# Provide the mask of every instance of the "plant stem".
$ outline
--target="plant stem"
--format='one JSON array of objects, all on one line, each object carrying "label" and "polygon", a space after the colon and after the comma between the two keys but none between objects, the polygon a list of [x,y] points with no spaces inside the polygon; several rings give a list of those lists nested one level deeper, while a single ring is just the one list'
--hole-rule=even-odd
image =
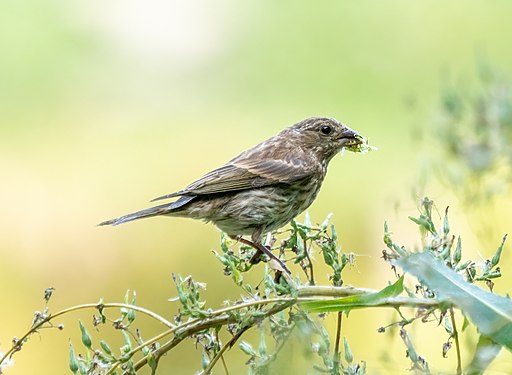
[{"label": "plant stem", "polygon": [[337,323],[336,334],[334,352],[334,357],[337,369],[339,367],[340,357],[341,359],[340,352],[340,348],[339,350],[340,345],[341,333],[342,313],[340,310],[337,314]]},{"label": "plant stem", "polygon": [[[275,298],[271,299],[264,299],[251,301],[220,309],[212,312],[210,317],[206,318],[197,318],[189,321],[165,331],[141,344],[134,348],[128,353],[124,355],[123,359],[131,358],[135,353],[161,339],[175,332],[175,338],[158,349],[157,353],[154,353],[157,358],[175,346],[185,338],[193,334],[202,330],[226,324],[230,318],[228,312],[243,309],[252,306],[274,303],[277,304],[268,310],[265,316],[270,316],[282,310],[296,302],[296,298]],[[112,374],[121,362],[117,360],[105,375]],[[144,357],[136,366],[142,361],[141,367],[148,361]]]},{"label": "plant stem", "polygon": [[227,349],[232,347],[235,343],[250,327],[244,327],[228,341],[214,357],[210,362],[206,368],[199,374],[204,375],[209,375],[211,372],[217,361],[221,358],[223,354]]},{"label": "plant stem", "polygon": [[303,243],[306,259],[307,257],[310,274],[310,285],[313,286],[315,285],[314,272],[314,268],[311,260],[310,257],[307,245],[307,242],[304,238],[304,245]]},{"label": "plant stem", "polygon": [[461,355],[459,342],[458,333],[455,320],[453,307],[450,307],[450,313],[453,331],[453,336],[455,343],[457,358],[457,375],[461,375],[462,374],[461,363]]},{"label": "plant stem", "polygon": [[[262,299],[248,301],[214,311],[208,318],[197,318],[179,325],[175,325],[159,315],[147,309],[133,305],[121,303],[95,303],[78,305],[62,310],[50,315],[38,322],[0,358],[0,364],[2,363],[21,347],[28,337],[49,322],[62,315],[78,310],[94,308],[125,308],[134,310],[147,315],[153,318],[168,327],[168,329],[134,348],[121,359],[125,360],[131,358],[135,353],[169,335],[175,334],[174,338],[162,346],[157,352],[158,357],[170,350],[185,338],[202,330],[227,324],[230,318],[229,312],[244,309],[253,306],[275,304],[266,312],[265,316],[270,316],[292,305],[303,302],[322,300],[331,297],[340,298],[355,295],[375,293],[375,290],[362,288],[314,286],[304,286],[296,289],[296,296]],[[439,303],[433,299],[401,297],[391,297],[375,306],[390,307],[408,306],[413,307],[438,307]],[[117,360],[106,374],[112,374],[121,362]],[[147,360],[143,358],[136,365],[141,367],[145,365]],[[458,348],[458,339],[455,335],[456,344]],[[460,358],[460,349],[458,349],[459,354]]]},{"label": "plant stem", "polygon": [[103,308],[125,308],[134,310],[147,315],[159,321],[163,324],[169,327],[174,327],[176,326],[161,316],[147,309],[134,305],[119,303],[92,303],[90,304],[86,304],[78,305],[61,310],[54,314],[50,314],[45,318],[41,320],[31,327],[29,331],[24,334],[17,342],[18,344],[13,345],[0,359],[0,364],[2,363],[15,352],[20,349],[23,344],[28,338],[32,334],[54,319],[62,315],[75,311],[92,308],[96,309]]}]

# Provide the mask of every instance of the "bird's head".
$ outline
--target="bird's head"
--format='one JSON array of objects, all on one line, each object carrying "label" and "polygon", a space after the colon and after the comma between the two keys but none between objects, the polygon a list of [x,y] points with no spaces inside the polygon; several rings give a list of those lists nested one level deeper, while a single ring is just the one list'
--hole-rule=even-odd
[{"label": "bird's head", "polygon": [[330,159],[344,148],[353,151],[364,142],[364,138],[356,132],[335,119],[322,117],[312,117],[295,124],[284,130],[281,134],[292,140],[297,146],[312,152],[328,162]]}]

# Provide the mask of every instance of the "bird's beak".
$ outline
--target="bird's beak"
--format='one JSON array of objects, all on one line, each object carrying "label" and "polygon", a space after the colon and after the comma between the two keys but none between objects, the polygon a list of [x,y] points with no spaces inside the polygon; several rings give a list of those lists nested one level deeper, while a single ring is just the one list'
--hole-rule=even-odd
[{"label": "bird's beak", "polygon": [[343,146],[354,146],[363,143],[364,139],[364,138],[355,131],[347,127],[345,127],[345,128],[341,133],[339,137],[340,144]]}]

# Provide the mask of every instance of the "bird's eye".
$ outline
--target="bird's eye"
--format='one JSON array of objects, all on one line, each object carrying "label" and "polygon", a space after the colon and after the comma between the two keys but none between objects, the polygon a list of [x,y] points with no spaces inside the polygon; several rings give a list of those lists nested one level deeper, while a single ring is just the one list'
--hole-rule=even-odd
[{"label": "bird's eye", "polygon": [[328,135],[332,132],[332,128],[330,126],[326,125],[322,126],[321,126],[320,130],[322,134],[327,135]]}]

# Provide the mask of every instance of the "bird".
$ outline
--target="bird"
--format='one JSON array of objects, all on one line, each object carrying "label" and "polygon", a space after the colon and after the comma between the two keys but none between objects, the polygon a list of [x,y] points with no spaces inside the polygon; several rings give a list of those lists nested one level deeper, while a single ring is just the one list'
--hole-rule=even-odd
[{"label": "bird", "polygon": [[[356,152],[365,142],[364,138],[355,131],[334,118],[322,117],[310,117],[284,129],[276,135],[243,152],[220,167],[211,171],[181,190],[155,198],[150,202],[173,198],[177,198],[175,201],[158,205],[116,218],[101,222],[100,226],[110,225],[114,226],[135,220],[157,216],[185,217],[211,222],[230,237],[255,248],[256,252],[252,259],[258,259],[262,252],[277,261],[285,271],[289,273],[288,269],[261,241],[265,234],[284,226],[309,207],[317,196],[326,175],[328,165],[332,158],[343,149]],[[249,240],[243,236],[251,236]]]}]

